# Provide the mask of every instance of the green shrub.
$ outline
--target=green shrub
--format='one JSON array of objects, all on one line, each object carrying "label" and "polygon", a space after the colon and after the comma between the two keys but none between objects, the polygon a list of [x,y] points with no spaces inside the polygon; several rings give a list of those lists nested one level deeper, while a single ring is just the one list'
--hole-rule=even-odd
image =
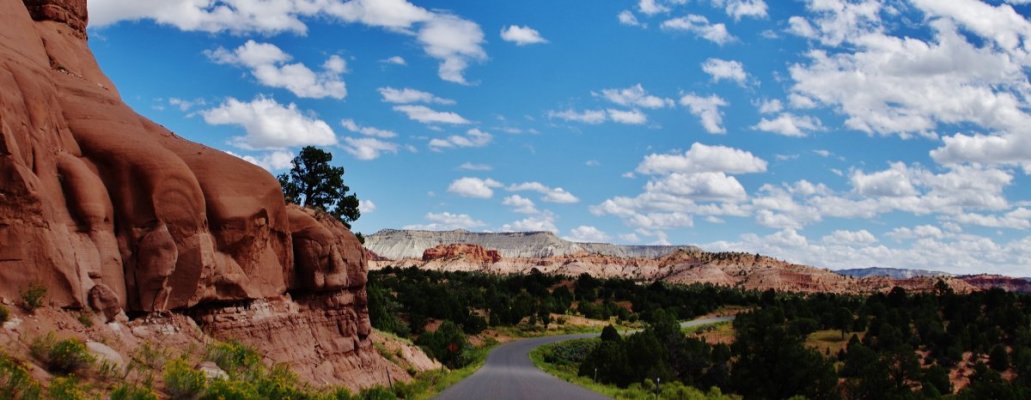
[{"label": "green shrub", "polygon": [[164,373],[165,391],[173,400],[192,400],[198,398],[204,390],[206,383],[206,378],[203,372],[195,369],[182,359],[176,359],[166,364]]},{"label": "green shrub", "polygon": [[395,400],[397,397],[388,389],[384,387],[380,386],[376,386],[362,390],[356,398],[362,400]]},{"label": "green shrub", "polygon": [[232,377],[236,377],[242,374],[253,375],[261,364],[261,356],[253,349],[245,345],[235,341],[228,342],[219,342],[208,346],[206,353],[206,359],[215,363]]},{"label": "green shrub", "polygon": [[295,400],[313,398],[313,390],[300,383],[299,377],[285,365],[276,365],[272,369],[255,380],[256,391],[262,399],[273,400]]},{"label": "green shrub", "polygon": [[86,311],[83,311],[78,314],[77,319],[83,326],[88,328],[93,326],[92,314]]},{"label": "green shrub", "polygon": [[53,373],[65,375],[78,372],[90,366],[95,360],[82,341],[75,339],[56,340],[52,332],[42,337],[37,337],[30,345],[30,354],[35,358],[43,363],[47,370]]},{"label": "green shrub", "polygon": [[88,395],[86,391],[79,384],[74,378],[66,377],[58,377],[51,381],[48,391],[49,399],[74,400],[86,400]]},{"label": "green shrub", "polygon": [[14,400],[35,400],[40,398],[41,394],[41,386],[33,380],[29,374],[28,370],[19,362],[1,353],[0,354],[0,398]]},{"label": "green shrub", "polygon": [[203,400],[255,400],[262,399],[257,393],[252,385],[244,381],[237,380],[215,379],[209,386],[201,398]]},{"label": "green shrub", "polygon": [[158,400],[159,398],[153,390],[147,387],[140,386],[124,383],[118,386],[110,393],[110,400]]},{"label": "green shrub", "polygon": [[4,324],[3,323],[8,321],[10,317],[10,311],[7,307],[2,304],[0,304],[0,324]]},{"label": "green shrub", "polygon": [[39,283],[33,283],[21,293],[22,306],[29,312],[33,312],[44,304],[47,292],[47,288]]}]

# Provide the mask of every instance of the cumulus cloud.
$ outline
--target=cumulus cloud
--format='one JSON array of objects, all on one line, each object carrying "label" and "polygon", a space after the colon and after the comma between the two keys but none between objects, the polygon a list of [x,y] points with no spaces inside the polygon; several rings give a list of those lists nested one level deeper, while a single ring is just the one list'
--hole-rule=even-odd
[{"label": "cumulus cloud", "polygon": [[767,17],[767,5],[764,0],[712,0],[713,5],[724,8],[727,14],[736,20],[740,20],[742,17],[763,18]]},{"label": "cumulus cloud", "polygon": [[558,233],[558,229],[555,223],[555,217],[553,213],[546,212],[529,216],[521,220],[515,221],[511,223],[503,225],[499,230],[506,232],[547,232]]},{"label": "cumulus cloud", "polygon": [[777,113],[783,110],[783,105],[781,101],[777,99],[763,99],[759,104],[759,112],[763,114],[768,114]]},{"label": "cumulus cloud", "polygon": [[610,236],[598,228],[588,225],[581,225],[571,230],[569,235],[566,239],[574,242],[591,243],[602,243],[607,242],[610,238]]},{"label": "cumulus cloud", "polygon": [[501,183],[489,178],[485,179],[470,177],[463,177],[453,181],[448,188],[448,192],[454,193],[460,196],[474,198],[487,199],[493,196],[493,189],[503,187]]},{"label": "cumulus cloud", "polygon": [[367,126],[358,125],[353,119],[342,119],[341,124],[345,129],[351,132],[359,133],[363,135],[387,139],[388,138],[393,138],[397,136],[395,132],[388,130]]},{"label": "cumulus cloud", "polygon": [[468,124],[471,122],[455,112],[443,111],[437,111],[426,106],[420,105],[399,105],[393,107],[394,110],[405,114],[408,118],[424,124],[444,124],[463,125]]},{"label": "cumulus cloud", "polygon": [[561,187],[552,188],[537,182],[525,182],[514,184],[507,187],[507,191],[532,191],[542,194],[541,200],[546,202],[555,203],[575,203],[580,202],[578,198]]},{"label": "cumulus cloud", "polygon": [[627,107],[656,108],[671,107],[675,104],[672,99],[655,96],[648,93],[640,83],[629,87],[620,89],[611,88],[609,89],[604,89],[599,93],[591,92],[595,96],[601,97],[608,101],[618,105]]},{"label": "cumulus cloud", "polygon": [[222,47],[204,52],[215,63],[235,65],[248,68],[255,79],[264,86],[287,89],[298,97],[307,98],[329,98],[342,99],[347,95],[346,85],[340,76],[346,71],[346,63],[341,57],[334,55],[329,57],[323,65],[323,72],[316,73],[302,63],[289,63],[292,57],[273,44],[256,42],[250,39],[235,50],[228,50]]},{"label": "cumulus cloud", "polygon": [[407,62],[403,57],[399,56],[394,56],[381,60],[381,62],[388,64],[390,64],[402,66],[406,66]]},{"label": "cumulus cloud", "polygon": [[721,80],[729,80],[743,86],[746,84],[747,76],[742,63],[738,61],[718,59],[719,58],[708,58],[702,65],[703,71],[711,76],[713,81],[717,82]]},{"label": "cumulus cloud", "polygon": [[559,119],[572,122],[577,122],[589,124],[599,124],[606,121],[607,117],[605,110],[591,110],[577,111],[573,109],[565,109],[567,110],[553,111],[549,111],[547,114],[549,118],[555,119]]},{"label": "cumulus cloud", "polygon": [[230,141],[235,146],[247,149],[271,149],[310,145],[323,146],[334,145],[338,142],[335,134],[330,126],[310,113],[303,112],[293,103],[284,106],[273,99],[259,96],[247,103],[230,97],[217,107],[200,112],[206,123],[213,125],[237,125],[244,128],[246,135],[233,137]]},{"label": "cumulus cloud", "polygon": [[159,24],[173,26],[183,31],[222,32],[271,35],[288,31],[302,36],[307,33],[307,24],[302,20],[322,18],[380,28],[414,38],[428,55],[440,61],[438,75],[446,81],[465,84],[464,71],[469,64],[486,60],[487,56],[483,49],[484,35],[478,24],[446,12],[430,11],[403,0],[359,0],[337,1],[283,0],[252,1],[248,0],[219,0],[207,1],[185,0],[93,0],[88,3],[91,27],[95,28],[107,26],[121,21],[152,20]]},{"label": "cumulus cloud", "polygon": [[486,164],[481,164],[466,162],[459,166],[459,169],[471,171],[489,171],[493,169],[490,165]]},{"label": "cumulus cloud", "polygon": [[708,133],[715,134],[721,134],[727,132],[722,125],[723,114],[718,108],[729,105],[724,99],[714,94],[707,97],[702,97],[692,93],[681,96],[679,103],[689,108],[690,112],[700,118],[703,127]]},{"label": "cumulus cloud", "polygon": [[258,156],[242,155],[229,151],[225,153],[235,156],[265,169],[271,172],[279,171],[291,168],[294,154],[288,151],[274,151],[265,153]]},{"label": "cumulus cloud", "polygon": [[366,215],[364,214],[369,214],[373,212],[377,209],[377,205],[372,201],[367,199],[363,199],[359,201],[358,208],[361,214]]},{"label": "cumulus cloud", "polygon": [[512,25],[502,28],[499,36],[505,41],[512,42],[519,46],[547,43],[546,39],[542,37],[538,31],[528,26],[523,26]]},{"label": "cumulus cloud", "polygon": [[765,172],[767,167],[767,162],[747,151],[723,146],[710,146],[696,142],[684,154],[648,154],[635,170],[643,174],[665,174],[677,172],[687,173],[710,172],[723,172],[733,174]]},{"label": "cumulus cloud", "polygon": [[437,97],[431,93],[410,88],[397,89],[392,87],[382,87],[377,89],[381,95],[384,102],[399,104],[422,103],[434,104],[451,105],[455,104],[454,100]]},{"label": "cumulus cloud", "polygon": [[647,116],[638,110],[627,110],[607,109],[608,118],[613,122],[632,125],[639,125],[647,122]]},{"label": "cumulus cloud", "polygon": [[628,10],[622,10],[617,16],[618,20],[622,25],[643,27],[645,25],[639,21],[632,11]]},{"label": "cumulus cloud", "polygon": [[436,231],[461,229],[468,230],[479,228],[486,226],[485,222],[476,219],[467,214],[461,214],[446,212],[437,213],[429,212],[423,217],[430,222],[426,224],[406,225],[402,229],[419,230],[427,230]]},{"label": "cumulus cloud", "polygon": [[514,212],[526,214],[536,214],[539,212],[532,200],[518,195],[510,195],[504,199],[502,205],[511,206]]},{"label": "cumulus cloud", "polygon": [[762,131],[769,132],[791,137],[803,137],[807,136],[809,132],[816,131],[823,129],[820,120],[814,117],[808,116],[800,116],[790,113],[783,113],[772,119],[763,118],[752,128]]},{"label": "cumulus cloud", "polygon": [[445,138],[435,138],[429,141],[429,145],[432,150],[439,151],[445,148],[468,147],[484,147],[492,141],[492,135],[478,129],[474,128],[467,131],[465,135],[452,135]]},{"label": "cumulus cloud", "polygon": [[721,23],[712,24],[705,16],[691,14],[687,16],[669,19],[665,21],[660,25],[661,29],[671,31],[685,31],[722,46],[737,39],[726,29],[725,24]]},{"label": "cumulus cloud", "polygon": [[398,149],[397,144],[371,137],[355,138],[345,136],[343,148],[349,154],[360,160],[372,160],[377,158],[383,153],[397,153]]}]

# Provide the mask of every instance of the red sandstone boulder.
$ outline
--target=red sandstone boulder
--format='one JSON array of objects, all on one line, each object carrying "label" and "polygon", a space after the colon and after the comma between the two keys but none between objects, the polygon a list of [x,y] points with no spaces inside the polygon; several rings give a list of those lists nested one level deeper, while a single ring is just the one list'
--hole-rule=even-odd
[{"label": "red sandstone boulder", "polygon": [[460,244],[453,244],[439,245],[435,247],[424,250],[422,261],[429,261],[441,259],[452,259],[459,258],[473,262],[478,262],[484,264],[492,264],[501,261],[501,254],[495,250],[488,250],[479,245],[462,243]]}]

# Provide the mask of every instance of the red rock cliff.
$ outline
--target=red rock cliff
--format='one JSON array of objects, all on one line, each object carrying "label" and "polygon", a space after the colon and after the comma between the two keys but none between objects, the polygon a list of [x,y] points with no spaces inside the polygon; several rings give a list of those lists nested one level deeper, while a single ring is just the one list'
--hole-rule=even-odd
[{"label": "red rock cliff", "polygon": [[[86,42],[86,0],[0,0],[0,297],[14,299],[30,284],[45,285],[50,306],[100,309],[111,318],[122,309],[132,312],[182,310],[196,315],[204,328],[217,336],[235,337],[258,346],[275,336],[309,349],[270,352],[272,360],[295,363],[316,358],[331,365],[301,376],[318,377],[320,383],[340,383],[353,370],[374,361],[367,338],[370,329],[365,304],[366,258],[358,241],[343,225],[327,216],[285,205],[278,183],[268,172],[226,153],[185,140],[133,111],[125,104],[92,55]],[[219,308],[228,302],[239,307]],[[264,309],[254,304],[273,304]]]}]

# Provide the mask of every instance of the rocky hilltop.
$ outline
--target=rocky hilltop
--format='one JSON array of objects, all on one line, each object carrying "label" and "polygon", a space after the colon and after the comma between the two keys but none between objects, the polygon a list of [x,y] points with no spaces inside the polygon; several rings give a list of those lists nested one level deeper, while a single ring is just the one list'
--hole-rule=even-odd
[{"label": "rocky hilltop", "polygon": [[277,179],[262,169],[226,153],[185,140],[130,109],[97,64],[87,45],[87,8],[85,0],[0,0],[0,155],[0,300],[9,305],[26,286],[45,287],[49,307],[97,310],[109,321],[159,312],[191,316],[205,333],[224,339],[235,339],[262,349],[270,361],[294,365],[301,376],[319,384],[344,384],[352,386],[382,382],[383,360],[372,348],[365,290],[367,266],[365,252],[351,231],[331,217],[285,204]]},{"label": "rocky hilltop", "polygon": [[505,258],[540,258],[564,256],[584,253],[618,257],[635,257],[652,258],[664,256],[678,250],[699,250],[693,246],[670,246],[618,245],[603,243],[582,243],[565,240],[550,232],[472,232],[463,230],[443,231],[401,230],[385,229],[366,237],[365,247],[383,258],[396,260],[421,257],[425,250],[439,245],[460,243],[473,244],[497,251]]},{"label": "rocky hilltop", "polygon": [[[499,274],[525,274],[535,270],[545,273],[575,276],[585,273],[599,278],[622,278],[646,282],[659,281],[681,284],[710,284],[752,290],[775,290],[801,292],[863,293],[888,291],[897,286],[913,291],[932,291],[940,279],[958,293],[997,287],[1017,291],[1031,291],[1031,283],[1023,279],[994,276],[954,276],[926,271],[886,269],[866,269],[842,272],[798,264],[756,254],[736,252],[707,252],[692,246],[622,246],[607,244],[586,244],[564,241],[549,233],[474,233],[463,231],[438,232],[387,230],[368,237],[365,245],[379,257],[369,263],[371,269],[381,269],[389,266],[413,267],[442,271],[474,271]],[[496,243],[506,247],[497,250],[501,257],[490,256],[495,249],[482,243]],[[477,242],[459,242],[469,237]],[[520,245],[530,246],[523,250]]]}]

